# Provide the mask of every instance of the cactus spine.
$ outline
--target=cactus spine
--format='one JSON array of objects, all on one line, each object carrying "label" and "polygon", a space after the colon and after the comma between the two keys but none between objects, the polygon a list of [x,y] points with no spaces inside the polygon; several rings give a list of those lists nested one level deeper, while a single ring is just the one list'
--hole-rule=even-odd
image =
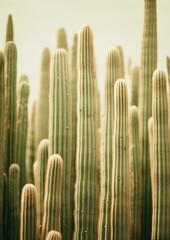
[{"label": "cactus spine", "polygon": [[72,172],[71,174],[72,161],[72,151],[71,147],[72,141],[71,103],[71,94],[68,64],[68,55],[65,49],[57,49],[53,56],[51,66],[50,89],[50,105],[49,128],[49,139],[50,143],[49,148],[49,154],[57,153],[62,157],[63,161],[63,171],[62,202],[61,225],[61,231],[62,235],[65,240],[69,239],[72,234],[72,224],[74,220],[73,215],[73,211],[71,203],[74,197],[74,193],[71,190],[71,180]]},{"label": "cactus spine", "polygon": [[26,75],[21,75],[19,84],[18,93],[18,103],[17,122],[17,142],[16,161],[20,167],[21,172],[20,179],[20,191],[21,191],[26,182],[26,165],[25,167],[26,161],[26,145],[27,137],[28,117],[28,106],[29,88],[28,79]]},{"label": "cactus spine", "polygon": [[113,163],[113,202],[112,217],[111,221],[113,225],[113,228],[111,234],[111,239],[120,240],[130,239],[130,207],[129,203],[130,191],[130,183],[129,160],[129,155],[128,122],[128,98],[127,87],[126,83],[124,79],[118,79],[115,84],[114,101],[114,110],[115,114],[114,125],[113,146],[114,150]]},{"label": "cactus spine", "polygon": [[93,41],[93,37],[91,28],[87,25],[81,28],[79,33],[78,46],[78,103],[77,112],[78,116],[77,135],[77,146],[76,167],[77,173],[76,179],[75,202],[75,226],[74,239],[76,240],[91,239],[96,240],[98,237],[97,231],[99,212],[99,185],[100,185],[98,173],[99,169],[98,147],[97,144],[98,135],[97,129],[98,125],[97,124],[98,112],[97,114],[96,98],[97,94],[94,58]]},{"label": "cactus spine", "polygon": [[13,34],[14,36],[13,29],[13,23],[12,16],[11,13],[8,17],[6,31],[6,42],[11,41],[13,41]]},{"label": "cactus spine", "polygon": [[6,110],[7,108],[6,117],[7,115],[6,124],[6,137],[5,158],[6,158],[5,162],[6,168],[5,166],[6,172],[7,174],[10,164],[15,162],[16,160],[16,115],[17,111],[16,102],[16,87],[17,67],[17,51],[16,46],[14,42],[7,42],[5,48],[5,80],[7,89],[6,104]]},{"label": "cactus spine", "polygon": [[103,135],[102,158],[102,174],[101,201],[100,212],[99,235],[99,239],[103,240],[105,239],[109,239],[111,235],[111,230],[112,226],[111,219],[111,213],[112,191],[112,174],[113,152],[113,138],[114,116],[114,85],[116,81],[120,76],[120,62],[119,53],[116,47],[109,50],[107,55],[106,64],[105,88],[105,111],[103,131]]},{"label": "cactus spine", "polygon": [[131,235],[130,239],[140,239],[141,233],[141,166],[140,157],[139,132],[139,120],[138,109],[135,105],[130,107],[129,116],[129,151],[130,161],[131,183]]},{"label": "cactus spine", "polygon": [[52,231],[54,230],[50,231],[47,235],[46,240],[62,240],[62,237],[60,233],[56,231]]},{"label": "cactus spine", "polygon": [[20,227],[20,169],[19,165],[14,163],[15,164],[11,164],[9,170],[9,184],[8,188],[9,200],[8,198],[9,204],[9,229],[10,227],[9,235],[9,239],[12,240],[18,240],[20,235],[19,231]]},{"label": "cactus spine", "polygon": [[60,231],[61,229],[61,208],[62,184],[63,164],[64,161],[62,159],[58,154],[54,154],[49,158],[46,177],[45,189],[44,206],[43,224],[42,227],[42,239],[45,239],[46,236],[49,231],[52,230]]},{"label": "cactus spine", "polygon": [[32,184],[27,184],[23,187],[22,191],[21,202],[21,210],[20,229],[20,240],[37,240],[38,235],[37,216],[37,191],[34,185]]},{"label": "cactus spine", "polygon": [[64,28],[59,28],[57,31],[57,48],[66,49],[64,50],[68,51],[68,46],[66,33]]},{"label": "cactus spine", "polygon": [[144,0],[144,24],[142,44],[141,61],[140,83],[139,100],[140,135],[141,152],[142,170],[142,207],[141,205],[142,212],[141,235],[141,239],[150,240],[151,238],[151,230],[152,212],[151,189],[150,163],[149,151],[148,128],[148,121],[151,116],[152,112],[152,87],[151,89],[152,81],[152,76],[153,72],[156,68],[157,64],[157,27],[156,4],[156,0]]},{"label": "cactus spine", "polygon": [[153,204],[152,227],[152,239],[155,240],[161,239],[168,240],[170,236],[170,219],[169,215],[170,209],[170,191],[169,193],[170,185],[170,164],[169,160],[168,137],[168,109],[167,86],[165,73],[161,70],[156,69],[153,75],[153,89],[152,87],[153,93],[152,109],[153,121]]}]

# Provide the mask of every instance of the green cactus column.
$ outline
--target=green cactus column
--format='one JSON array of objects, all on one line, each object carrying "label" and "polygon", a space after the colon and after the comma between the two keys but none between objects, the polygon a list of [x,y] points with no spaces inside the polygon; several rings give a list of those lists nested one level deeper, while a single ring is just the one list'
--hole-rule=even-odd
[{"label": "green cactus column", "polygon": [[133,105],[138,106],[139,99],[138,94],[139,96],[139,67],[137,66],[133,66],[131,70],[131,77],[130,75],[131,79],[131,99],[130,103],[131,107]]},{"label": "green cactus column", "polygon": [[65,49],[57,49],[54,54],[52,60],[51,65],[50,88],[50,105],[49,128],[49,155],[54,153],[58,154],[62,157],[63,161],[63,172],[62,195],[62,201],[61,224],[61,232],[64,240],[68,240],[72,234],[72,226],[74,219],[74,210],[71,204],[74,198],[74,192],[70,191],[74,188],[71,185],[71,181],[72,171],[71,173],[72,165],[72,131],[71,92],[68,63],[68,55]]},{"label": "green cactus column", "polygon": [[142,213],[141,239],[146,240],[151,240],[151,231],[152,211],[151,188],[150,164],[149,155],[148,125],[148,121],[152,113],[152,87],[151,89],[152,81],[152,76],[153,72],[156,68],[157,64],[157,27],[156,4],[156,0],[144,0],[144,23],[142,43],[141,62],[140,80],[139,97],[139,103],[140,135],[141,152],[142,170],[142,206],[141,204]]},{"label": "green cactus column", "polygon": [[114,101],[114,110],[115,116],[114,123],[113,146],[114,151],[113,162],[113,193],[113,201],[112,217],[111,221],[113,226],[111,234],[111,239],[118,240],[130,240],[130,187],[131,183],[130,179],[129,150],[129,142],[128,119],[128,96],[127,87],[126,83],[124,79],[118,79],[115,84]]},{"label": "green cactus column", "polygon": [[9,231],[9,239],[12,240],[18,240],[20,235],[20,169],[19,165],[14,163],[15,164],[11,164],[9,170],[9,182],[8,189],[9,199],[8,197],[9,205]]},{"label": "green cactus column", "polygon": [[161,240],[159,239],[168,240],[170,237],[170,215],[169,217],[170,209],[170,164],[169,157],[168,134],[168,101],[167,92],[166,77],[165,73],[161,70],[157,69],[153,75],[153,79],[152,86],[153,84],[152,92],[153,96],[152,105],[153,127],[153,204],[152,227],[152,240]]},{"label": "green cactus column", "polygon": [[148,130],[149,144],[149,148],[150,162],[150,166],[151,172],[150,170],[151,178],[151,182],[152,198],[152,206],[153,204],[153,117],[150,117],[148,121]]},{"label": "green cactus column", "polygon": [[13,38],[14,33],[13,28],[13,22],[11,13],[8,17],[6,29],[6,42],[11,41],[13,41],[14,37]]},{"label": "green cactus column", "polygon": [[7,174],[10,164],[16,162],[16,116],[17,112],[16,99],[16,88],[17,68],[17,51],[16,46],[14,42],[7,42],[5,46],[5,79],[7,91],[6,94],[6,138],[5,157],[6,157],[5,164],[5,168]]},{"label": "green cactus column", "polygon": [[[49,159],[48,164],[46,178],[45,188],[44,205],[43,225],[42,226],[42,240],[46,237],[47,233],[52,230],[60,231],[61,229],[61,216],[62,196],[62,184],[63,168],[63,164],[64,162],[61,157],[57,154],[53,154]],[[70,234],[70,238],[71,240],[71,236]]]},{"label": "green cactus column", "polygon": [[129,112],[129,158],[131,178],[131,230],[131,235],[130,239],[134,239],[139,240],[141,236],[141,199],[142,195],[141,189],[142,185],[141,178],[141,169],[140,154],[139,133],[139,119],[138,108],[135,106],[131,106]]},{"label": "green cactus column", "polygon": [[102,133],[103,131],[102,148],[102,154],[101,159],[102,157],[101,174],[101,195],[100,210],[99,233],[99,239],[104,240],[110,239],[112,226],[111,217],[112,187],[112,175],[113,153],[113,141],[114,119],[114,85],[116,81],[120,76],[120,60],[119,53],[117,48],[113,48],[108,51],[106,61],[105,87],[105,108],[104,123]]},{"label": "green cactus column", "polygon": [[37,240],[38,236],[37,216],[37,191],[34,185],[32,184],[27,184],[23,187],[22,191],[21,202],[21,209],[20,228],[20,240]]},{"label": "green cactus column", "polygon": [[57,48],[61,48],[66,50],[68,53],[68,48],[67,37],[66,32],[64,28],[59,28],[57,31]]},{"label": "green cactus column", "polygon": [[6,173],[3,174],[4,180],[4,187],[3,202],[3,240],[8,240],[9,238],[9,234],[8,223],[9,225],[8,218],[8,206],[9,208],[8,199],[8,178]]},{"label": "green cactus column", "polygon": [[98,233],[99,203],[99,196],[100,192],[99,188],[100,184],[99,174],[99,156],[98,152],[99,148],[98,143],[98,132],[97,130],[98,126],[97,121],[98,115],[95,96],[97,96],[97,85],[96,81],[94,57],[93,40],[93,35],[91,29],[87,24],[80,29],[78,43],[78,103],[77,112],[78,116],[77,133],[77,146],[76,169],[75,203],[75,217],[74,215],[75,225],[74,240],[82,240],[89,239],[98,240]]},{"label": "green cactus column", "polygon": [[28,118],[28,106],[29,88],[28,79],[26,75],[21,75],[20,79],[19,80],[18,93],[18,97],[17,102],[18,100],[17,113],[17,144],[16,157],[16,161],[20,167],[21,172],[20,177],[20,193],[22,189],[26,182],[26,144],[27,138]]},{"label": "green cactus column", "polygon": [[0,50],[0,137],[1,141],[0,148],[0,239],[3,239],[3,186],[4,182],[3,184],[4,162],[5,158],[4,157],[4,151],[5,143],[4,145],[5,139],[5,112],[4,114],[5,108],[5,90],[6,92],[5,85],[4,71],[5,59],[4,55]]},{"label": "green cactus column", "polygon": [[124,78],[125,76],[125,72],[124,61],[124,57],[123,50],[121,45],[117,45],[116,48],[118,49],[120,58],[120,78]]},{"label": "green cactus column", "polygon": [[54,230],[50,231],[47,235],[46,240],[62,240],[62,237],[60,233],[56,231],[52,231]]}]

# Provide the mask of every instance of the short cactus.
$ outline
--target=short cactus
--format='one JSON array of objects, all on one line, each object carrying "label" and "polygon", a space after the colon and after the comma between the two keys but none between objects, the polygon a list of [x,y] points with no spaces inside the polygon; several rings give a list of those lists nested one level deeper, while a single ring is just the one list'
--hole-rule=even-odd
[{"label": "short cactus", "polygon": [[140,70],[138,66],[133,66],[131,70],[131,98],[130,103],[131,107],[133,105],[138,106],[138,101],[139,95],[138,97],[139,93],[138,95],[139,91],[139,70]]},{"label": "short cactus", "polygon": [[46,237],[46,240],[62,240],[62,238],[61,233],[53,230],[49,232]]},{"label": "short cactus", "polygon": [[68,46],[66,32],[64,28],[59,28],[57,31],[57,48],[61,48],[66,50],[67,52],[68,50]]},{"label": "short cactus", "polygon": [[6,42],[11,41],[15,40],[14,39],[14,35],[13,37],[14,33],[13,28],[13,23],[12,16],[11,13],[8,17],[6,31]]}]

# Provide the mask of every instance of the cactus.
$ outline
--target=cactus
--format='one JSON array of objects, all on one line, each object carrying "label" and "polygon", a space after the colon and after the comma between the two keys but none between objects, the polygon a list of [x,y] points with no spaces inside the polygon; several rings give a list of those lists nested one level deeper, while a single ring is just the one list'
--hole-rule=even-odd
[{"label": "cactus", "polygon": [[15,162],[16,160],[16,115],[17,111],[16,102],[16,87],[17,67],[17,51],[16,46],[14,42],[7,42],[5,48],[5,79],[7,91],[6,96],[6,110],[7,108],[6,117],[6,135],[5,160],[5,168],[7,174],[10,164]]},{"label": "cactus", "polygon": [[113,226],[111,234],[111,239],[121,240],[130,239],[130,204],[129,200],[130,194],[130,183],[129,160],[129,144],[128,133],[129,135],[128,128],[128,96],[127,87],[126,83],[124,79],[118,79],[115,84],[114,93],[114,108],[115,116],[114,123],[113,146],[114,151],[113,160],[113,192],[112,213],[112,217],[111,221]]},{"label": "cactus", "polygon": [[3,183],[4,185],[3,181],[4,163],[4,149],[5,143],[4,145],[5,139],[5,112],[4,114],[5,108],[4,109],[5,103],[5,84],[4,71],[5,59],[4,55],[0,50],[0,137],[1,141],[0,148],[0,239],[3,239]]},{"label": "cactus", "polygon": [[37,126],[35,129],[35,148],[37,151],[38,145],[42,139],[47,138],[48,138],[48,130],[49,110],[49,91],[50,71],[50,53],[48,48],[46,46],[43,50],[42,55],[41,67],[40,86],[40,91],[37,106],[37,117],[36,122],[37,120]]},{"label": "cactus", "polygon": [[138,108],[135,106],[131,106],[129,112],[129,151],[131,179],[131,234],[130,239],[140,239],[141,233],[141,195],[142,197],[141,188],[141,169],[140,154],[139,133],[139,119]]},{"label": "cactus", "polygon": [[112,178],[113,146],[113,137],[114,115],[114,85],[116,81],[120,76],[120,62],[119,53],[117,48],[113,48],[108,51],[106,62],[106,66],[105,87],[105,111],[103,131],[103,135],[102,158],[102,172],[101,201],[100,212],[99,235],[99,239],[103,240],[110,238],[112,225],[111,220],[111,213],[112,191]]},{"label": "cactus", "polygon": [[152,239],[155,240],[161,239],[168,240],[170,236],[170,219],[169,215],[170,209],[170,191],[169,193],[170,185],[170,165],[169,160],[168,137],[168,104],[166,76],[162,70],[157,70],[154,71],[152,83],[152,92],[153,96],[152,105],[153,127],[153,204],[152,227]]},{"label": "cactus", "polygon": [[9,183],[8,188],[9,200],[8,198],[9,204],[9,229],[10,227],[9,234],[9,239],[12,240],[18,240],[20,235],[20,231],[19,233],[20,227],[20,170],[19,165],[14,163],[15,164],[11,164],[9,170]]},{"label": "cactus", "polygon": [[64,28],[59,28],[57,31],[57,48],[61,48],[66,50],[67,52],[68,50],[68,46],[66,33]]},{"label": "cactus", "polygon": [[3,202],[3,240],[8,240],[9,238],[8,223],[8,178],[6,173],[3,174],[4,182],[4,187]]},{"label": "cactus", "polygon": [[42,239],[45,239],[46,236],[49,231],[52,230],[60,231],[61,229],[61,208],[62,184],[63,166],[63,162],[64,162],[61,157],[57,154],[54,154],[50,156],[48,163],[46,177],[45,187],[44,206],[43,224],[42,227]]},{"label": "cactus", "polygon": [[25,185],[26,181],[26,145],[27,137],[28,117],[28,106],[29,88],[28,79],[26,75],[21,75],[18,89],[18,100],[17,123],[17,144],[16,149],[17,147],[16,154],[16,161],[20,167],[21,172],[20,177],[20,193],[21,191],[23,186]]},{"label": "cactus", "polygon": [[138,106],[138,100],[139,84],[139,67],[137,66],[133,66],[131,70],[131,99],[130,103],[131,107],[133,105]]},{"label": "cactus", "polygon": [[59,232],[55,231],[51,230],[53,231],[50,231],[47,235],[46,240],[62,240],[61,234]]},{"label": "cactus", "polygon": [[99,214],[99,200],[100,188],[99,190],[100,182],[99,176],[98,174],[99,170],[98,141],[97,120],[98,116],[96,102],[96,98],[97,94],[94,58],[93,41],[93,35],[91,29],[87,24],[80,29],[78,41],[78,103],[77,112],[78,116],[77,133],[77,139],[76,174],[75,201],[75,227],[74,238],[75,240],[90,239],[96,240],[98,237],[97,230]]},{"label": "cactus", "polygon": [[124,78],[125,76],[124,61],[124,57],[123,50],[121,46],[122,45],[117,45],[116,48],[118,49],[120,58],[120,78]]},{"label": "cactus", "polygon": [[150,240],[151,238],[151,233],[152,211],[151,188],[150,163],[149,150],[148,127],[148,121],[151,116],[152,112],[152,87],[151,89],[152,81],[152,75],[157,65],[157,27],[156,4],[156,0],[144,0],[144,25],[142,42],[141,63],[140,81],[139,96],[139,104],[140,134],[141,153],[142,169],[142,203],[141,207],[142,211],[141,235],[141,239]]},{"label": "cactus", "polygon": [[20,240],[37,240],[38,235],[37,216],[37,191],[34,185],[32,184],[27,184],[23,187],[22,191],[21,202],[21,210],[20,229]]},{"label": "cactus", "polygon": [[65,240],[69,239],[72,234],[72,224],[74,220],[73,216],[74,212],[71,204],[74,198],[74,193],[70,191],[73,187],[71,185],[71,177],[74,173],[71,173],[72,165],[72,151],[71,147],[72,143],[72,139],[71,104],[71,94],[69,74],[68,63],[68,55],[65,49],[57,49],[53,56],[51,66],[50,89],[50,105],[49,128],[49,155],[56,153],[62,156],[63,162],[63,171],[62,202],[61,225],[61,231],[62,235]]},{"label": "cactus", "polygon": [[8,17],[6,31],[6,42],[11,41],[13,41],[13,37],[14,39],[13,34],[14,36],[13,29],[13,23],[12,16],[11,13]]}]

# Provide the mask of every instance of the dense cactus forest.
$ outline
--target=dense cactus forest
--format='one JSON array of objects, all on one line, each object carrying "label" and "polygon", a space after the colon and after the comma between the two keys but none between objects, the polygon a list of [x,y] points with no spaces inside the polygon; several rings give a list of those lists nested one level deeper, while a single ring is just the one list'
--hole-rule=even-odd
[{"label": "dense cactus forest", "polygon": [[[157,68],[157,11],[156,0],[144,0],[144,14],[143,33],[141,41],[141,57],[139,66],[135,65],[132,58],[129,63],[125,63],[122,45],[111,46],[106,54],[105,65],[105,86],[103,90],[104,102],[104,113],[101,114],[100,95],[97,83],[96,59],[94,51],[94,41],[95,33],[89,25],[83,25],[73,36],[72,46],[68,47],[67,36],[64,28],[57,29],[57,41],[56,48],[53,53],[45,45],[42,50],[40,82],[40,90],[37,99],[32,103],[31,112],[28,111],[30,104],[29,96],[31,87],[29,81],[29,77],[24,73],[19,77],[17,73],[17,44],[14,40],[14,31],[17,26],[13,26],[13,16],[9,13],[6,26],[5,46],[0,52],[0,199],[0,240],[141,240],[170,240],[170,234],[170,118],[170,58],[167,53],[165,63],[168,71]],[[128,68],[128,81],[125,73],[125,68]]]}]

